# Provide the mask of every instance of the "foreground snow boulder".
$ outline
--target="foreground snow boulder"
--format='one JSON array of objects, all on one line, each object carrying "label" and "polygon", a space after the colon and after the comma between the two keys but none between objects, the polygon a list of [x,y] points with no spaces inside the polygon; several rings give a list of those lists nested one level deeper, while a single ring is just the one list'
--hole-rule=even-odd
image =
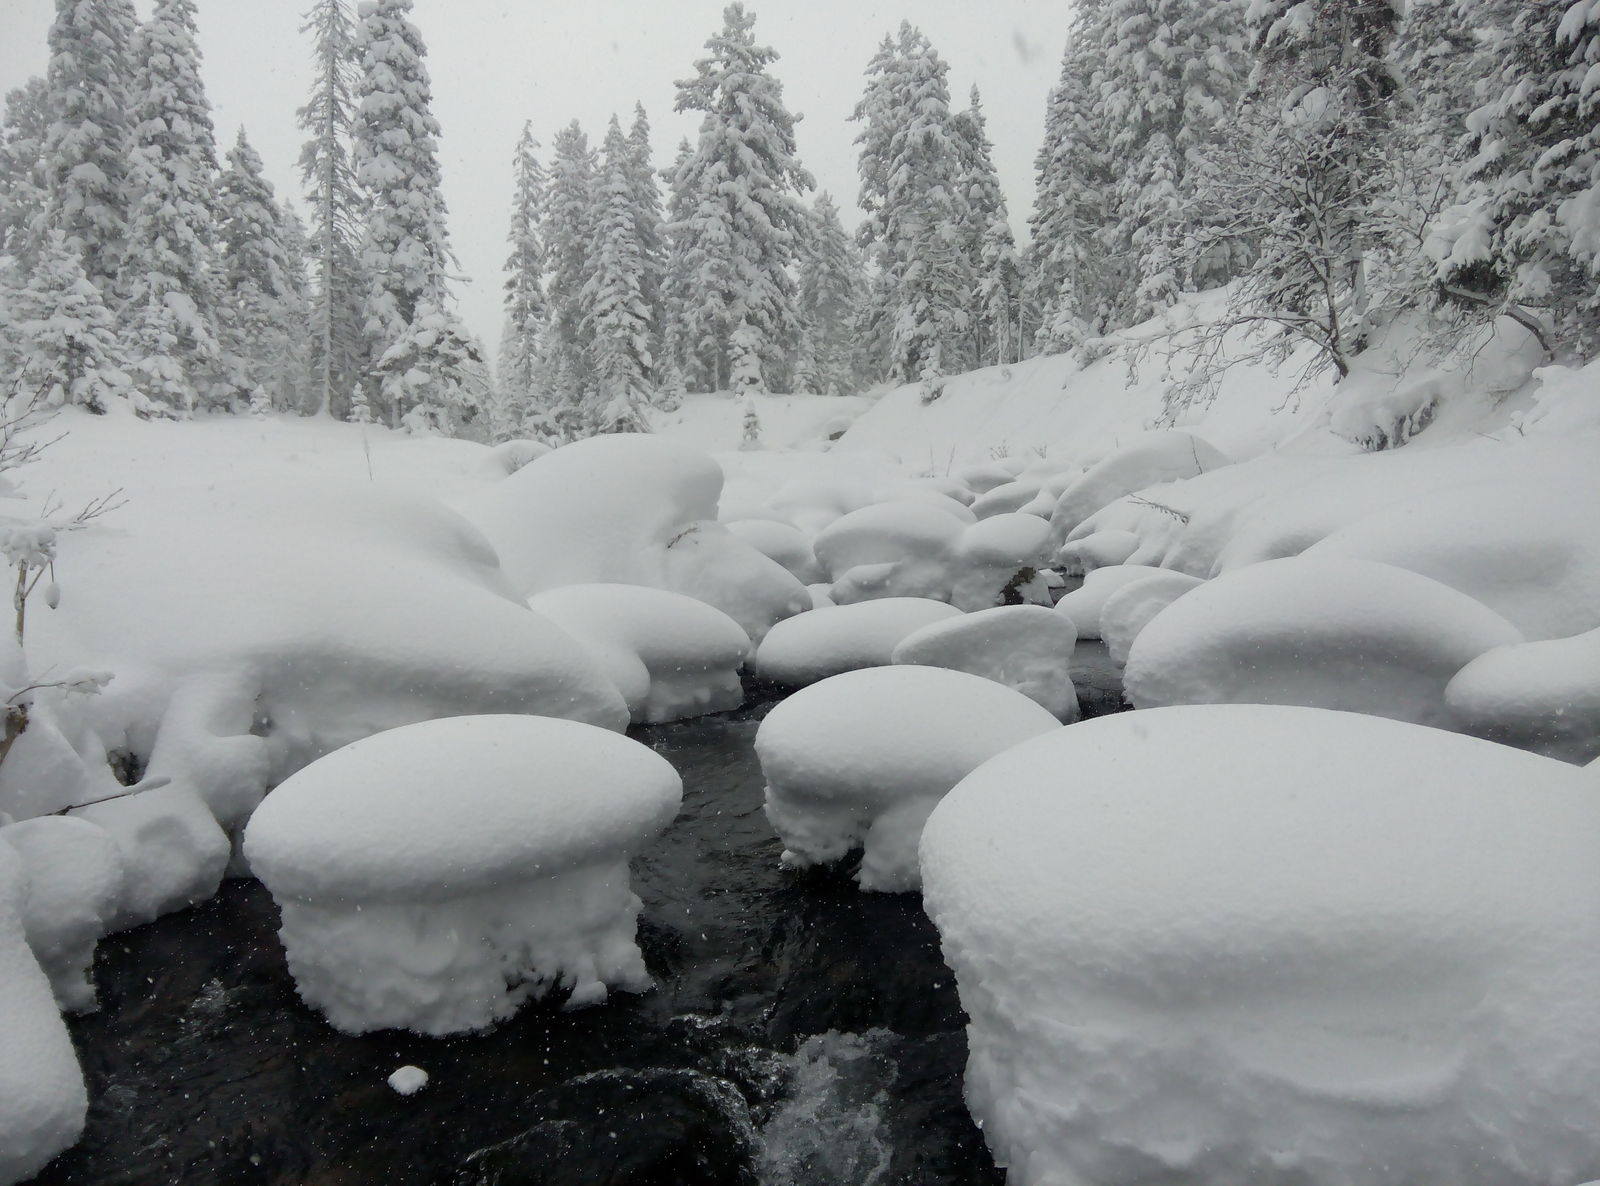
[{"label": "foreground snow boulder", "polygon": [[1573,637],[1495,648],[1467,664],[1451,681],[1444,692],[1453,725],[1468,733],[1572,762],[1583,763],[1600,758],[1600,628]]},{"label": "foreground snow boulder", "polygon": [[8,845],[0,844],[0,1184],[6,1186],[27,1180],[80,1137],[86,1116],[87,1094],[72,1043],[59,1014],[49,984],[25,941],[20,906],[25,889],[20,861]]},{"label": "foreground snow boulder", "polygon": [[929,623],[960,617],[960,611],[944,602],[921,598],[884,598],[847,605],[825,606],[779,624],[764,639],[750,664],[754,674],[777,683],[797,687],[848,671],[889,664],[895,647],[907,636]]},{"label": "foreground snow boulder", "polygon": [[1039,704],[1060,721],[1077,720],[1080,708],[1070,672],[1077,633],[1068,617],[1039,606],[1007,606],[984,610],[932,623],[907,636],[892,650],[891,661],[898,665],[918,665],[962,671],[1006,685]]},{"label": "foreground snow boulder", "polygon": [[1600,1014],[1592,1005],[1600,963],[1600,799],[1585,771],[1475,739],[1355,714],[1272,706],[1198,706],[1105,717],[1020,744],[977,770],[944,798],[927,823],[921,849],[926,901],[970,1017],[967,1101],[1014,1186],[1143,1186],[1151,1182],[1254,1183],[1264,1186],[1544,1186],[1585,1181],[1599,1174]]},{"label": "foreground snow boulder", "polygon": [[1030,699],[999,684],[967,673],[930,667],[894,666],[851,672],[811,685],[774,708],[759,727],[754,745],[767,783],[765,812],[784,843],[783,863],[796,868],[840,860],[857,847],[864,851],[856,881],[864,890],[912,891],[920,885],[916,853],[923,823],[940,798],[980,763],[1023,740],[1060,727],[1055,717]]},{"label": "foreground snow boulder", "polygon": [[1304,556],[1264,562],[1227,573],[1184,594],[1146,625],[1128,651],[1124,690],[1135,707],[1209,703],[1278,703],[1351,710],[1423,724],[1446,724],[1448,716],[1444,700],[1445,685],[1468,663],[1492,648],[1522,641],[1517,629],[1489,608],[1439,582],[1383,563]]},{"label": "foreground snow boulder", "polygon": [[427,722],[373,736],[329,755],[282,783],[258,809],[245,834],[245,855],[282,909],[282,939],[300,996],[347,1033],[399,1026],[435,1035],[484,1028],[511,1015],[524,1000],[566,986],[571,1007],[597,1003],[613,988],[642,992],[650,983],[633,936],[640,903],[629,887],[628,859],[672,820],[681,800],[681,781],[669,763],[639,743],[589,725],[542,717],[476,716]]},{"label": "foreground snow boulder", "polygon": [[749,639],[737,622],[703,602],[671,591],[633,585],[591,584],[565,586],[532,596],[528,605],[586,646],[622,692],[634,723],[657,723],[739,707],[744,698],[738,671],[751,649]]}]

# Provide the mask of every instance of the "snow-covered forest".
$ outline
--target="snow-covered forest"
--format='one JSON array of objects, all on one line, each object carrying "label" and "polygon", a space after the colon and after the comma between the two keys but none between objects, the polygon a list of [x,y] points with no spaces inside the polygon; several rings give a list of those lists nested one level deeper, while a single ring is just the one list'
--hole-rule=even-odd
[{"label": "snow-covered forest", "polygon": [[[414,0],[305,0],[297,189],[275,188],[246,128],[220,128],[205,87],[200,0],[55,0],[44,73],[7,95],[0,137],[0,550],[13,591],[0,673],[0,1183],[736,1183],[740,1186],[1237,1186],[1580,1186],[1600,1167],[1600,535],[1600,0],[1074,0],[1049,33],[1064,48],[1027,194],[1002,185],[996,121],[954,44],[934,46],[911,9],[861,59],[851,116],[823,130],[855,153],[853,192],[818,186],[785,94],[784,24],[734,1],[679,70],[671,114],[629,98],[601,129],[557,109],[518,112],[504,202],[501,324],[468,324],[444,183],[449,147]],[[675,145],[652,142],[665,115],[698,128]]]}]

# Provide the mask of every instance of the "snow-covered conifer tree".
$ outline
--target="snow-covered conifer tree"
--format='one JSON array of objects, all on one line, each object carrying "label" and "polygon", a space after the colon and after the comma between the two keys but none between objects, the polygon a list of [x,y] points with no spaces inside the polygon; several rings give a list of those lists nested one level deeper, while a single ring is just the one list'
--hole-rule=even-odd
[{"label": "snow-covered conifer tree", "polygon": [[364,213],[351,159],[350,138],[354,116],[355,26],[347,0],[315,0],[301,29],[314,39],[315,82],[308,102],[296,112],[300,127],[307,135],[298,164],[309,196],[311,224],[307,253],[315,284],[310,313],[310,362],[316,382],[316,410],[342,417],[350,415],[352,394],[364,376],[366,361],[363,303],[366,291],[357,253]]},{"label": "snow-covered conifer tree", "polygon": [[758,451],[762,448],[761,425],[753,400],[746,398],[743,411],[741,429],[741,439],[739,445],[740,451]]},{"label": "snow-covered conifer tree", "polygon": [[[736,396],[748,397],[766,391],[762,376],[761,333],[747,322],[742,322],[734,331],[730,344],[731,359],[730,388]],[[747,407],[753,411],[753,405],[747,403]]]},{"label": "snow-covered conifer tree", "polygon": [[139,61],[128,183],[133,194],[122,273],[126,302],[121,310],[125,348],[137,384],[147,397],[175,410],[188,411],[212,396],[222,361],[215,286],[217,263],[216,190],[218,169],[210,107],[201,79],[193,0],[158,0],[150,20],[140,28],[135,51]]},{"label": "snow-covered conifer tree", "polygon": [[135,90],[133,46],[138,23],[129,0],[57,0],[56,16],[49,32],[50,61],[46,78],[50,122],[42,151],[49,179],[46,223],[63,231],[69,244],[82,254],[85,274],[109,296],[116,290],[129,213],[128,171]]},{"label": "snow-covered conifer tree", "polygon": [[39,252],[50,183],[44,152],[50,125],[47,88],[43,79],[35,77],[6,95],[4,121],[0,126],[0,254],[7,255],[24,275],[31,271]]},{"label": "snow-covered conifer tree", "polygon": [[98,288],[86,278],[78,253],[59,229],[52,229],[43,237],[38,260],[25,288],[10,299],[13,358],[6,389],[35,395],[47,405],[72,404],[103,413],[110,397],[128,391],[128,377],[119,364],[115,320]]},{"label": "snow-covered conifer tree", "polygon": [[662,172],[668,191],[663,230],[665,245],[665,258],[660,301],[661,349],[669,374],[675,374],[679,383],[686,383],[685,372],[690,366],[687,338],[683,328],[685,312],[693,298],[694,286],[693,271],[689,263],[690,244],[689,221],[691,202],[689,165],[693,156],[692,146],[686,138],[681,140],[673,164]]},{"label": "snow-covered conifer tree", "polygon": [[638,193],[634,149],[613,115],[603,147],[603,165],[596,189],[596,218],[590,255],[593,270],[583,292],[596,388],[594,432],[648,432],[647,411],[653,396],[653,360],[650,350],[650,316],[640,288],[645,266],[645,252],[638,238]]},{"label": "snow-covered conifer tree", "polygon": [[851,117],[867,125],[857,141],[863,147],[858,169],[862,180],[860,203],[868,213],[860,231],[887,283],[890,305],[890,372],[897,380],[908,381],[930,370],[965,369],[974,278],[962,241],[964,206],[961,188],[961,153],[949,105],[947,66],[920,31],[903,22],[894,44],[882,47],[869,65],[867,90]]},{"label": "snow-covered conifer tree", "polygon": [[796,365],[798,387],[824,394],[848,394],[856,388],[853,364],[853,335],[865,285],[862,257],[844,229],[830,194],[820,193],[814,202],[799,271],[799,299],[805,334],[800,358]]},{"label": "snow-covered conifer tree", "polygon": [[283,217],[258,157],[241,127],[234,145],[229,151],[217,191],[220,244],[220,301],[226,380],[233,388],[235,401],[252,401],[259,389],[270,407],[287,411],[300,398],[299,345],[305,334],[304,309],[295,288]]},{"label": "snow-covered conifer tree", "polygon": [[972,320],[972,362],[1009,362],[1015,358],[1016,329],[1022,277],[1020,261],[1010,227],[1007,205],[992,159],[992,146],[988,138],[977,86],[972,88],[969,108],[953,118],[959,154],[963,250],[975,282],[975,308]]},{"label": "snow-covered conifer tree", "polygon": [[689,211],[676,231],[683,236],[683,266],[694,278],[691,302],[676,314],[683,320],[696,380],[705,389],[720,389],[731,381],[736,356],[731,344],[734,331],[744,325],[751,348],[774,374],[784,369],[801,331],[790,267],[797,259],[806,213],[799,195],[815,185],[795,154],[794,119],[783,103],[781,84],[767,69],[779,57],[772,47],[757,45],[753,33],[754,16],[736,1],[725,8],[723,30],[706,42],[709,55],[696,63],[696,77],[678,83],[677,110],[703,112],[698,142],[680,180],[688,195]]},{"label": "snow-covered conifer tree", "polygon": [[505,262],[504,304],[505,318],[500,347],[498,377],[504,419],[518,422],[539,410],[539,348],[547,317],[543,280],[545,257],[541,226],[546,180],[544,171],[534,152],[538,145],[532,134],[531,123],[525,123],[516,146],[513,161],[514,191],[508,240],[512,251]]},{"label": "snow-covered conifer tree", "polygon": [[357,181],[368,203],[360,259],[367,278],[366,331],[372,344],[378,403],[390,423],[453,430],[466,416],[467,365],[476,349],[456,318],[449,290],[449,273],[455,262],[448,243],[438,161],[439,126],[431,111],[431,86],[424,63],[425,45],[409,18],[412,0],[364,0],[359,10],[355,44],[361,63],[355,89],[356,107],[352,157]]},{"label": "snow-covered conifer tree", "polygon": [[642,104],[635,103],[633,122],[628,133],[630,182],[634,189],[635,230],[641,251],[640,294],[650,315],[652,355],[660,360],[664,333],[661,305],[666,263],[665,229],[660,186],[652,163],[649,120]]},{"label": "snow-covered conifer tree", "polygon": [[596,158],[581,127],[574,121],[555,134],[543,224],[549,312],[541,357],[550,414],[563,433],[581,435],[585,430],[585,399],[592,381],[591,330],[584,293],[591,271],[597,197]]}]

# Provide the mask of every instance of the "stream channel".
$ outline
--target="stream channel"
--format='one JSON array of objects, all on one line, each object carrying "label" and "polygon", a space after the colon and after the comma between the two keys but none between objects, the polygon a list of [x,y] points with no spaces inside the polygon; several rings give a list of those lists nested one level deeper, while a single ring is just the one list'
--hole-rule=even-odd
[{"label": "stream channel", "polygon": [[[734,712],[630,731],[671,761],[683,775],[686,797],[677,821],[634,865],[634,887],[644,903],[638,937],[657,989],[568,1014],[543,1001],[489,1032],[440,1040],[395,1030],[360,1036],[338,1034],[297,999],[277,938],[277,908],[257,881],[230,880],[213,900],[102,941],[94,968],[102,1009],[69,1021],[91,1092],[85,1137],[34,1180],[40,1186],[680,1186],[975,1186],[1004,1183],[962,1101],[966,1019],[918,894],[861,894],[840,870],[786,873],[762,807],[762,776],[751,745],[760,720],[778,699],[765,694]],[[1087,716],[1120,708],[1117,674],[1098,643],[1080,643],[1073,667]],[[387,1075],[408,1063],[427,1070],[431,1082],[408,1098],[387,1087]]]}]

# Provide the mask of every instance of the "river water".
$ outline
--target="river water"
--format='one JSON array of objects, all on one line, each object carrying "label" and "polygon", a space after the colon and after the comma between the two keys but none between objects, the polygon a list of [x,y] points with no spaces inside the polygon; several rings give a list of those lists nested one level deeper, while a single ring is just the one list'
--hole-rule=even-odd
[{"label": "river water", "polygon": [[[684,810],[665,835],[635,862],[635,887],[644,903],[639,937],[657,989],[570,1014],[536,1004],[490,1033],[438,1040],[395,1030],[357,1037],[336,1033],[296,998],[276,936],[277,910],[258,882],[232,881],[212,901],[102,941],[95,969],[103,1009],[71,1021],[92,1103],[85,1138],[35,1180],[49,1186],[448,1184],[452,1186],[972,1186],[1003,1183],[961,1101],[965,1017],[918,895],[860,894],[839,870],[798,874],[778,869],[779,846],[762,813],[762,781],[751,743],[772,698],[759,699],[734,713],[632,731],[674,763],[685,779]],[[1086,712],[1117,708],[1116,677],[1096,644],[1081,644],[1074,663]],[[431,1080],[416,1096],[400,1097],[385,1082],[402,1065],[422,1066]]]}]

